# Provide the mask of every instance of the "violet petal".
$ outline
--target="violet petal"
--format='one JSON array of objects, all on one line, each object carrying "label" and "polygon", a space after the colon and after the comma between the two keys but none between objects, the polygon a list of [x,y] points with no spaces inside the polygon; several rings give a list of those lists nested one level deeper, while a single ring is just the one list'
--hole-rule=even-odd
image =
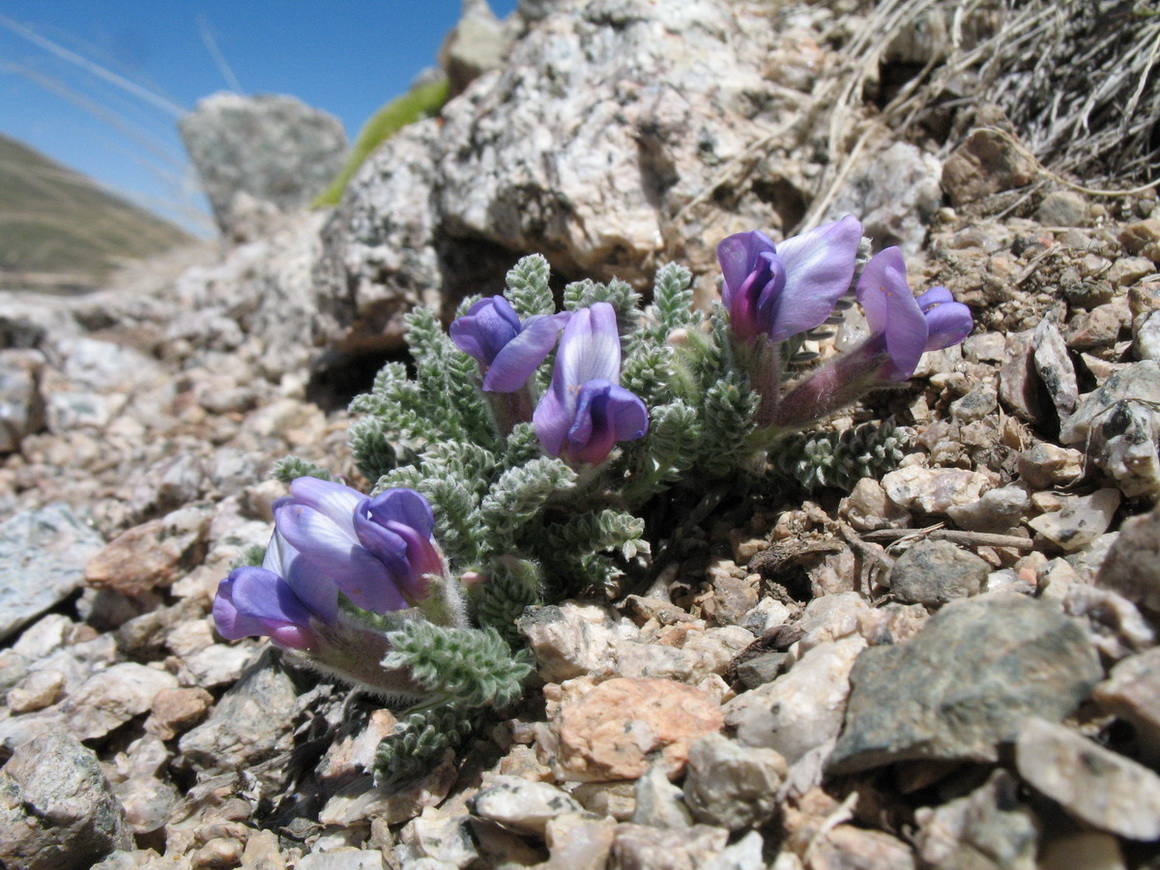
[{"label": "violet petal", "polygon": [[349,534],[353,534],[352,518],[354,509],[363,498],[363,494],[354,489],[338,483],[311,477],[300,477],[291,482],[289,489],[294,502],[310,507],[320,512]]},{"label": "violet petal", "polygon": [[959,343],[968,335],[973,327],[973,319],[969,308],[964,304],[952,301],[939,304],[926,312],[926,319],[928,334],[924,349],[929,351],[949,347]]},{"label": "violet petal", "polygon": [[434,516],[429,503],[418,491],[407,488],[392,488],[368,500],[365,505],[360,504],[359,513],[365,510],[370,519],[381,524],[390,521],[400,522],[415,528],[426,537],[430,537],[434,529]]},{"label": "violet petal", "polygon": [[513,392],[521,389],[535,370],[544,360],[555,345],[562,326],[554,315],[529,317],[520,333],[511,340],[496,354],[483,380],[483,390],[493,392]]},{"label": "violet petal", "polygon": [[561,337],[551,389],[569,405],[563,394],[576,389],[590,380],[618,380],[621,358],[621,349],[615,311],[609,303],[598,302],[588,307],[574,312]]},{"label": "violet petal", "polygon": [[848,215],[839,220],[778,243],[776,251],[785,267],[785,292],[780,298],[775,319],[771,325],[770,338],[776,342],[817,327],[822,324],[831,313],[837,300],[848,290],[853,276],[862,235],[862,225],[855,217]]},{"label": "violet petal", "polygon": [[721,241],[717,247],[717,253],[724,280],[724,304],[729,307],[729,296],[737,292],[748,276],[758,269],[758,257],[763,252],[773,252],[776,246],[765,234],[758,231],[751,231],[732,235]]}]

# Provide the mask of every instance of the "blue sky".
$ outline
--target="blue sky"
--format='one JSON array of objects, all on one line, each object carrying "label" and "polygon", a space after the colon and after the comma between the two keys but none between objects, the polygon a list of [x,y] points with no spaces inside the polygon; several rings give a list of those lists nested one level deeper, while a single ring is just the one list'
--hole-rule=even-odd
[{"label": "blue sky", "polygon": [[[363,122],[383,103],[405,90],[418,71],[435,64],[440,42],[458,18],[461,0],[355,0],[67,0],[0,0],[0,132],[21,140],[133,200],[192,227],[206,208],[195,187],[176,129],[176,113],[192,108],[198,99],[220,90],[289,94],[339,117],[352,140]],[[490,0],[493,10],[502,18],[514,9],[516,0]]]}]

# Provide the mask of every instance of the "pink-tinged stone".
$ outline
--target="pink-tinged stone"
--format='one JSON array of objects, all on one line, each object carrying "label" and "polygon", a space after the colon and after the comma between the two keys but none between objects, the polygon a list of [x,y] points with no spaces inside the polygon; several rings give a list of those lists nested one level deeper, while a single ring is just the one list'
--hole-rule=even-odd
[{"label": "pink-tinged stone", "polygon": [[563,778],[575,781],[601,781],[635,779],[644,774],[653,763],[661,763],[670,779],[679,776],[685,769],[691,744],[701,737],[721,730],[725,722],[720,706],[706,692],[693,686],[662,679],[614,678],[598,685],[577,700],[562,707],[558,721],[559,755],[556,761]]},{"label": "pink-tinged stone", "polygon": [[149,521],[125,531],[89,560],[85,570],[85,579],[96,588],[109,588],[128,596],[139,596],[151,590],[168,586],[201,561],[205,551],[205,541],[210,519],[209,512],[198,506],[190,506],[175,511],[162,518]]}]

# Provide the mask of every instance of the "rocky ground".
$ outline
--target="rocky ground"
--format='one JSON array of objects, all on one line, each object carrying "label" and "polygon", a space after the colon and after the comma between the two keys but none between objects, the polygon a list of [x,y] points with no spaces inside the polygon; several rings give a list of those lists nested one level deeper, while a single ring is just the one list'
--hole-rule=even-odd
[{"label": "rocky ground", "polygon": [[1015,132],[987,120],[940,140],[884,131],[832,197],[835,208],[863,214],[872,236],[908,248],[913,285],[945,284],[976,313],[977,330],[959,347],[929,355],[908,388],[877,396],[833,426],[890,414],[913,434],[900,468],[843,490],[772,492],[729,502],[681,540],[651,586],[616,602],[568,601],[527,613],[519,625],[538,662],[525,702],[410,790],[390,795],[375,789],[367,768],[395,716],[372,700],[301,669],[261,641],[221,642],[208,615],[213,593],[234,559],[270,536],[273,462],[291,452],[353,479],[340,397],[399,346],[398,314],[420,300],[450,310],[463,291],[484,289],[524,251],[542,250],[564,277],[641,277],[666,258],[695,266],[703,299],[714,296],[712,246],[727,230],[790,227],[827,172],[812,102],[840,90],[859,27],[818,5],[696,3],[522,4],[526,27],[503,67],[481,77],[436,120],[409,128],[375,155],[335,213],[301,213],[236,200],[230,246],[183,251],[120,276],[109,289],[76,299],[9,294],[0,304],[0,690],[0,864],[13,868],[485,868],[1044,868],[1160,866],[1160,514],[1151,511],[1160,488],[1160,212],[1153,192],[1101,198],[1043,178]]}]

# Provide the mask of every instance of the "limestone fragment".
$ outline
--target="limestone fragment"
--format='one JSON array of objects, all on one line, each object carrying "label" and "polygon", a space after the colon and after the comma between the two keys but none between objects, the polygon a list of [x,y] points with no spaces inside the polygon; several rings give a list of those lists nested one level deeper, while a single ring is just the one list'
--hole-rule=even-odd
[{"label": "limestone fragment", "polygon": [[859,655],[866,647],[866,641],[860,635],[817,646],[806,653],[788,673],[771,682],[740,695],[725,705],[725,722],[737,730],[737,740],[744,745],[777,750],[791,765],[815,747],[837,736],[841,728],[850,686],[850,671]]},{"label": "limestone fragment", "polygon": [[1016,763],[1020,776],[1035,788],[1061,805],[1071,815],[1100,829],[1133,840],[1150,841],[1160,838],[1160,776],[1138,763],[1101,747],[1064,726],[1032,716],[1020,729],[1016,746]]},{"label": "limestone fragment", "polygon": [[978,594],[986,582],[990,567],[981,559],[947,541],[925,540],[916,544],[897,559],[889,575],[889,585],[895,599],[905,603],[919,603],[931,607],[938,607],[950,601]]}]

